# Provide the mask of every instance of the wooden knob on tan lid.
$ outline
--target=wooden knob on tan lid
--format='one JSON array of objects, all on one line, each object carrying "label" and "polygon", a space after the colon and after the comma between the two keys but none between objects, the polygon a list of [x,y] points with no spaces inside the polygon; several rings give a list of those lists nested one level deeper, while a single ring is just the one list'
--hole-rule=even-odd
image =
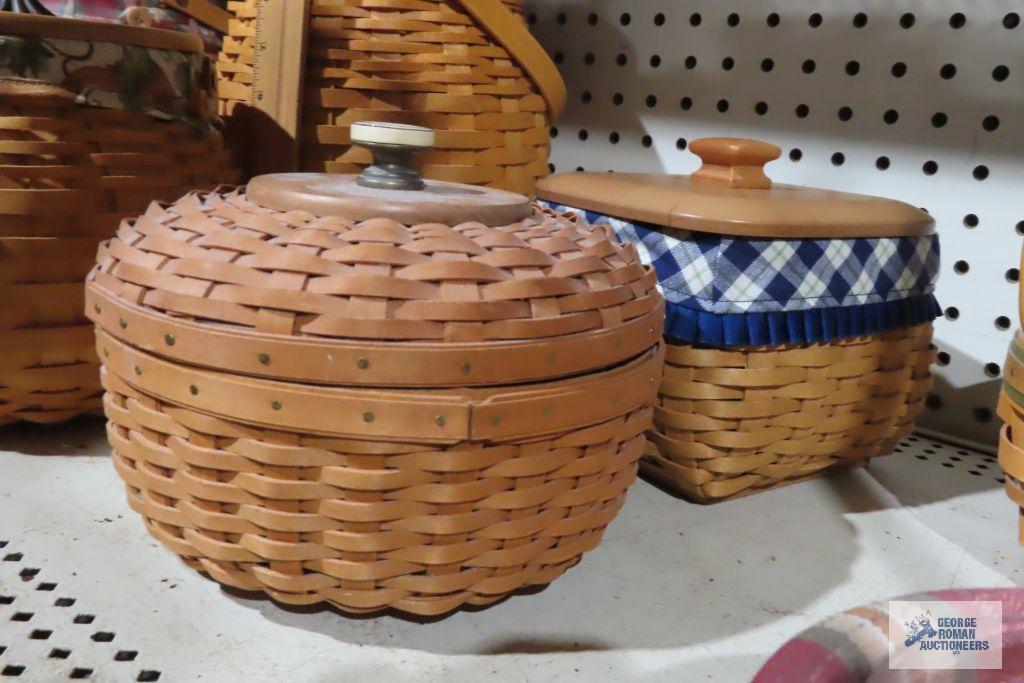
[{"label": "wooden knob on tan lid", "polygon": [[770,189],[773,181],[764,173],[764,165],[780,157],[781,149],[773,144],[749,139],[721,137],[694,140],[690,145],[691,151],[701,158],[703,163],[700,169],[691,176],[691,184],[711,184],[740,189]]}]

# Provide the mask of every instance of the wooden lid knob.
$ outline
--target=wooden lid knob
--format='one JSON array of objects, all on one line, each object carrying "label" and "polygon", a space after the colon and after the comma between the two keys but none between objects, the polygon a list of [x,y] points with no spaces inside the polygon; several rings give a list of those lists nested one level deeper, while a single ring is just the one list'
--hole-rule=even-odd
[{"label": "wooden lid knob", "polygon": [[412,154],[432,148],[435,142],[435,133],[432,129],[406,124],[364,121],[351,124],[350,135],[352,143],[369,149],[373,156],[373,163],[355,180],[360,186],[386,190],[423,190],[426,186],[420,174],[413,170],[411,160]]},{"label": "wooden lid knob", "polygon": [[749,139],[720,137],[694,140],[690,145],[691,151],[701,158],[703,163],[700,169],[691,176],[691,183],[715,185],[741,189],[771,189],[772,181],[764,172],[764,165],[780,157],[781,149],[773,144]]}]

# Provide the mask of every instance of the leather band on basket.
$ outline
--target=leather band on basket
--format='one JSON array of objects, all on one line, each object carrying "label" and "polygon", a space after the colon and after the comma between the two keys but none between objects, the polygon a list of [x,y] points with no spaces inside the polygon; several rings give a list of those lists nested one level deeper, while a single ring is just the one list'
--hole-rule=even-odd
[{"label": "leather band on basket", "polygon": [[467,386],[521,383],[569,376],[611,366],[641,354],[660,340],[664,302],[651,294],[629,305],[644,313],[616,327],[530,341],[489,342],[481,344],[350,341],[276,336],[197,323],[152,312],[115,297],[96,284],[86,285],[86,314],[94,323],[115,336],[129,335],[132,345],[151,353],[197,366],[261,377],[316,383],[361,386],[420,387]]},{"label": "leather band on basket", "polygon": [[1016,504],[1024,510],[1024,459],[1024,407],[1004,391],[1000,397],[998,415],[1005,422],[1000,431],[1000,440],[998,454],[998,461],[1005,474],[1005,488],[1007,495]]},{"label": "leather band on basket", "polygon": [[404,390],[339,389],[250,378],[181,366],[135,349],[102,330],[97,330],[97,348],[104,365],[104,373],[111,373],[143,393],[216,416],[277,429],[314,433],[418,442],[454,443],[468,439],[496,441],[545,435],[600,422],[626,414],[654,400],[663,356],[661,345],[625,365],[600,374],[514,388],[420,391]]}]

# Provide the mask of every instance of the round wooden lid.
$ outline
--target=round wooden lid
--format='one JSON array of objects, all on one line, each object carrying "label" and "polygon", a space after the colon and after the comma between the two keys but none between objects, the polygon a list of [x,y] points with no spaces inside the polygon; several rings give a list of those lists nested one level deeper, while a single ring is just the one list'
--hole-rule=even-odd
[{"label": "round wooden lid", "polygon": [[764,172],[764,165],[780,156],[780,148],[764,142],[734,138],[708,138],[693,141],[689,148],[703,160],[703,166],[693,175],[572,173],[549,177],[538,182],[537,190],[539,198],[620,218],[687,230],[752,237],[798,238],[843,238],[923,235],[934,232],[934,221],[925,211],[900,201],[857,194],[773,183]]},{"label": "round wooden lid", "polygon": [[104,42],[194,53],[203,52],[203,41],[196,35],[182,32],[88,20],[4,11],[0,13],[0,34],[25,35],[59,39]]},{"label": "round wooden lid", "polygon": [[[103,330],[131,345],[185,364],[248,375],[336,385],[414,387],[460,387],[520,383],[587,373],[632,359],[658,344],[662,331],[663,306],[653,269],[641,265],[635,246],[619,244],[607,230],[539,211],[497,226],[475,220],[444,222],[419,212],[408,222],[386,215],[352,217],[334,194],[337,177],[295,178],[255,183],[266,194],[280,193],[287,205],[273,209],[274,197],[256,203],[244,191],[193,193],[168,206],[153,204],[143,217],[122,224],[116,237],[100,246],[97,266],[88,278],[87,313]],[[344,186],[353,193],[366,189],[347,181]]]}]

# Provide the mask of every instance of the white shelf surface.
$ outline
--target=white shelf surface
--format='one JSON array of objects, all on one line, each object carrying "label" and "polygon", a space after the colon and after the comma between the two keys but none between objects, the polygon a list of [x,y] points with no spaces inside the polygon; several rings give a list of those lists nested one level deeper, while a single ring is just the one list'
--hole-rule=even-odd
[{"label": "white shelf surface", "polygon": [[[893,456],[877,459],[868,467],[710,507],[687,504],[640,480],[598,549],[545,590],[426,624],[391,616],[350,618],[327,608],[285,608],[265,599],[226,591],[181,564],[173,554],[148,537],[139,518],[127,507],[123,488],[110,463],[101,420],[81,420],[53,429],[19,425],[0,429],[0,593],[0,675],[0,681],[68,681],[72,671],[93,681],[477,681],[747,681],[779,645],[817,620],[855,605],[913,592],[958,587],[1007,587],[1024,583],[1024,551],[1017,543],[1017,511],[1004,494],[994,457],[914,436]],[[132,661],[117,661],[118,652],[136,653]],[[60,598],[74,598],[72,606],[55,606]],[[51,657],[54,649],[70,651],[65,658]]]}]

